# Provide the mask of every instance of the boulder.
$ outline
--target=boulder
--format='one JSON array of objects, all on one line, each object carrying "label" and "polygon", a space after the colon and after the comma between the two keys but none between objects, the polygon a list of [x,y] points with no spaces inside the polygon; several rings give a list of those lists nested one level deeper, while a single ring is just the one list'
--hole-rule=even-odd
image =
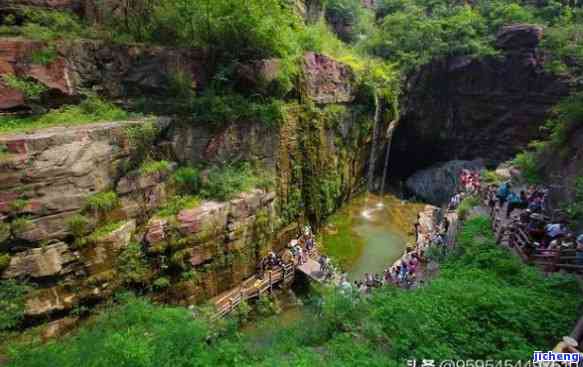
[{"label": "boulder", "polygon": [[43,248],[36,248],[28,251],[15,254],[11,258],[10,264],[6,270],[2,273],[2,278],[6,279],[10,278],[29,277],[36,278],[51,277],[65,274],[71,270],[69,266],[77,260],[77,256],[71,252],[67,244],[60,242]]},{"label": "boulder", "polygon": [[167,219],[155,218],[151,218],[146,227],[146,233],[144,239],[149,244],[154,244],[162,241],[166,239],[166,233],[165,233],[168,223]]},{"label": "boulder", "polygon": [[354,90],[355,76],[350,67],[331,58],[325,55],[309,52],[304,55],[303,72],[305,79],[305,86],[308,97],[318,104],[348,103],[355,100]]},{"label": "boulder", "polygon": [[50,339],[54,339],[63,336],[74,329],[78,325],[80,318],[75,316],[76,317],[67,317],[53,321],[47,324],[43,329],[41,333],[41,336],[44,341],[48,341]]},{"label": "boulder", "polygon": [[0,110],[10,110],[21,107],[25,107],[25,97],[23,93],[17,90],[12,89],[0,83]]},{"label": "boulder", "polygon": [[209,202],[205,202],[196,208],[183,210],[177,215],[178,227],[180,231],[183,235],[192,235],[208,229],[212,227],[214,231],[221,232],[225,228],[227,221],[228,207],[228,203]]},{"label": "boulder", "polygon": [[131,240],[132,236],[136,229],[136,220],[131,220],[126,222],[119,227],[108,234],[102,237],[97,241],[97,245],[110,245],[110,249],[119,251],[127,247]]},{"label": "boulder", "polygon": [[459,185],[459,175],[463,169],[478,170],[484,169],[484,163],[479,159],[474,161],[451,161],[437,164],[429,168],[419,171],[407,179],[406,184],[407,189],[417,196],[433,204],[439,205],[447,202],[455,192]]},{"label": "boulder", "polygon": [[543,28],[537,25],[523,24],[513,24],[502,27],[502,28],[497,35],[496,47],[506,50],[521,49],[533,49],[538,46],[543,35]]},{"label": "boulder", "polygon": [[139,171],[134,171],[120,179],[117,184],[116,188],[116,192],[121,195],[124,195],[141,191],[157,186],[166,179],[173,170],[177,167],[177,163],[171,163],[169,171],[147,174],[143,174]]},{"label": "boulder", "polygon": [[66,291],[60,286],[56,286],[50,288],[40,289],[34,292],[27,300],[25,306],[25,315],[31,317],[45,316],[53,313],[72,309],[79,299],[74,293],[70,293]]}]

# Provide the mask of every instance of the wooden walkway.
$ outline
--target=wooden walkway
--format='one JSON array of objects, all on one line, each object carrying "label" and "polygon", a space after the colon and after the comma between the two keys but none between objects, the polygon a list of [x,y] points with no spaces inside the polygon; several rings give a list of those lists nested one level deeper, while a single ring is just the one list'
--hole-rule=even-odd
[{"label": "wooden walkway", "polygon": [[286,264],[276,269],[266,271],[262,278],[255,275],[245,281],[238,287],[224,293],[212,299],[210,303],[214,303],[216,310],[215,319],[223,317],[235,309],[242,302],[257,298],[266,293],[271,293],[276,286],[290,284],[294,278],[295,267],[291,264]]},{"label": "wooden walkway", "polygon": [[[492,222],[492,227],[498,244],[509,248],[514,252],[526,263],[535,265],[539,267],[544,271],[548,273],[561,271],[561,270],[572,273],[583,274],[583,266],[576,264],[576,250],[573,248],[563,248],[550,250],[537,248],[534,241],[529,234],[524,224],[520,223],[519,217],[523,210],[514,210],[510,218],[506,218],[506,207],[497,205],[491,214]],[[550,218],[545,218],[546,222],[550,222]]]},{"label": "wooden walkway", "polygon": [[[326,282],[327,278],[325,273],[321,271],[320,264],[316,261],[320,256],[318,250],[314,249],[305,263],[299,266],[295,263],[285,264],[280,267],[266,271],[262,278],[257,275],[252,276],[237,287],[221,294],[210,301],[215,305],[216,313],[212,319],[217,319],[223,317],[233,311],[242,302],[257,298],[264,294],[272,292],[274,288],[279,287],[286,286],[292,283],[295,276],[295,272],[298,271],[303,273],[312,280],[322,283]],[[332,285],[339,283],[338,274],[333,274],[331,281]]]}]

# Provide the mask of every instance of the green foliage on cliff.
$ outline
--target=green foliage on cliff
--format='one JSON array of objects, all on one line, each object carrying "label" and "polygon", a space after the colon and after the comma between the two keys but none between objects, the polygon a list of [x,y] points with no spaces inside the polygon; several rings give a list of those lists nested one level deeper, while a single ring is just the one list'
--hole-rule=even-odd
[{"label": "green foliage on cliff", "polygon": [[529,183],[539,183],[543,181],[543,171],[551,171],[558,167],[563,162],[571,158],[572,143],[570,140],[576,130],[581,128],[583,119],[583,93],[579,92],[561,100],[554,108],[543,129],[547,134],[547,139],[542,141],[534,141],[529,145],[529,149],[518,154],[514,160],[514,164],[520,167],[523,175]]},{"label": "green foliage on cliff", "polygon": [[139,115],[129,113],[117,107],[113,104],[96,97],[89,97],[77,105],[71,105],[52,110],[43,114],[26,117],[0,116],[0,133],[5,133],[27,131],[56,126],[72,126],[105,121],[123,121],[133,117],[138,117]]},{"label": "green foliage on cliff", "polygon": [[179,194],[189,195],[190,194],[197,194],[201,188],[202,180],[200,172],[197,168],[193,167],[181,167],[174,173],[172,177],[172,181],[175,186],[176,190]]},{"label": "green foliage on cliff", "polygon": [[461,220],[465,220],[467,217],[471,209],[479,205],[480,203],[480,198],[477,196],[473,196],[473,195],[467,197],[463,199],[459,206],[457,210],[458,215]]},{"label": "green foliage on cliff", "polygon": [[66,225],[67,229],[73,236],[76,240],[80,240],[85,237],[88,233],[90,229],[90,222],[88,218],[82,215],[78,214],[66,220]]},{"label": "green foliage on cliff", "polygon": [[504,25],[519,23],[539,24],[546,27],[543,47],[551,52],[549,67],[556,71],[565,71],[568,63],[583,57],[580,21],[583,11],[579,8],[555,1],[540,2],[536,6],[529,2],[517,0],[490,0],[476,1],[470,6],[461,1],[455,2],[444,0],[429,1],[421,0],[382,0],[379,5],[377,15],[379,27],[365,44],[365,48],[380,56],[399,64],[402,70],[409,71],[435,58],[459,55],[491,55],[495,53],[493,46],[496,34]]},{"label": "green foliage on cliff", "polygon": [[277,126],[282,119],[284,106],[282,102],[275,99],[251,98],[235,93],[225,93],[220,91],[210,90],[202,95],[191,100],[189,110],[194,120],[201,123],[222,126],[227,126],[232,123],[248,123],[259,122],[269,126]]},{"label": "green foliage on cliff", "polygon": [[140,169],[140,173],[146,175],[159,174],[163,174],[167,173],[171,171],[172,166],[170,162],[165,160],[156,161],[151,159],[150,161],[145,162],[141,165]]},{"label": "green foliage on cliff", "polygon": [[253,188],[259,188],[268,189],[272,184],[272,178],[268,173],[263,173],[257,169],[253,168],[249,162],[242,162],[234,164],[221,166],[214,166],[209,169],[207,175],[207,179],[203,183],[200,194],[204,198],[221,200],[222,201],[231,199],[237,194],[241,192],[247,191]]},{"label": "green foliage on cliff", "polygon": [[56,50],[52,47],[44,47],[44,48],[32,52],[31,57],[31,61],[35,64],[48,65],[56,59],[58,55]]},{"label": "green foliage on cliff", "polygon": [[128,245],[128,247],[123,250],[116,260],[116,268],[119,273],[121,281],[125,284],[130,286],[135,285],[145,285],[151,276],[151,271],[145,255],[140,244],[133,242]]},{"label": "green foliage on cliff", "polygon": [[16,280],[10,279],[12,280],[4,280],[0,281],[0,332],[16,327],[24,316],[25,306],[25,298],[31,288],[29,286]]},{"label": "green foliage on cliff", "polygon": [[10,254],[2,253],[0,253],[0,274],[6,269],[7,269],[10,264],[11,257]]},{"label": "green foliage on cliff", "polygon": [[3,81],[8,87],[19,91],[25,95],[27,99],[37,98],[48,89],[45,86],[33,80],[29,80],[25,79],[12,75],[7,75],[2,76]]},{"label": "green foliage on cliff", "polygon": [[4,24],[0,26],[0,35],[9,36],[22,36],[26,38],[41,41],[50,41],[60,39],[92,38],[97,36],[92,28],[85,26],[81,20],[75,15],[69,12],[64,11],[46,10],[35,8],[20,7],[18,12],[20,17],[22,17],[22,22],[16,22],[14,17],[10,18],[5,16]]},{"label": "green foliage on cliff", "polygon": [[96,215],[103,216],[108,214],[112,211],[120,206],[120,202],[117,193],[110,191],[103,192],[97,193],[88,197],[86,203],[86,209],[96,214]]},{"label": "green foliage on cliff", "polygon": [[579,176],[575,179],[573,200],[569,202],[564,204],[564,207],[567,213],[571,218],[575,220],[579,220],[583,219],[583,176]]},{"label": "green foliage on cliff", "polygon": [[190,195],[177,195],[167,198],[167,199],[162,207],[157,211],[156,215],[163,217],[171,217],[177,215],[181,211],[185,209],[191,209],[196,207],[200,205],[201,201],[198,197]]},{"label": "green foliage on cliff", "polygon": [[[533,350],[550,349],[575,323],[580,300],[576,280],[561,275],[545,276],[534,268],[526,266],[506,249],[497,246],[487,218],[477,218],[468,221],[459,236],[457,249],[443,261],[439,277],[422,288],[409,291],[389,287],[375,292],[369,297],[348,296],[334,292],[325,292],[324,298],[296,323],[284,326],[280,323],[262,322],[258,328],[269,335],[237,334],[230,323],[209,324],[201,310],[194,319],[188,310],[154,305],[136,298],[127,299],[118,306],[107,311],[91,326],[83,328],[76,336],[49,345],[29,346],[13,349],[10,366],[41,367],[59,365],[64,367],[117,365],[157,366],[170,365],[178,367],[224,365],[267,366],[361,365],[376,366],[399,365],[410,359],[458,360],[463,359],[530,360]],[[249,309],[246,305],[232,316],[240,321],[247,319]]]}]

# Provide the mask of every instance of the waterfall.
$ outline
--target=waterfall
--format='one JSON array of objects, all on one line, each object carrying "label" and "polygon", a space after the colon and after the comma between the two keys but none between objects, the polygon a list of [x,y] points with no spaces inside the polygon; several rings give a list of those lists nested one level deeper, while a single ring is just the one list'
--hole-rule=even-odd
[{"label": "waterfall", "polygon": [[387,145],[386,149],[384,165],[382,178],[380,192],[382,198],[384,194],[384,190],[385,182],[387,177],[389,162],[390,154],[394,132],[398,125],[400,120],[398,115],[389,125],[387,132]]},{"label": "waterfall", "polygon": [[381,117],[381,106],[378,95],[375,91],[374,98],[375,108],[373,132],[372,143],[369,162],[367,182],[367,191],[372,191],[373,187],[375,165],[376,159],[376,155],[378,135],[378,127]]}]

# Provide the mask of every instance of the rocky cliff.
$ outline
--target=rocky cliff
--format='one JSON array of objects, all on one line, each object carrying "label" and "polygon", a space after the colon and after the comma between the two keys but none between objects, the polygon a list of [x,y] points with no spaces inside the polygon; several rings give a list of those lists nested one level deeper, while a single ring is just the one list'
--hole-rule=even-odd
[{"label": "rocky cliff", "polygon": [[[275,127],[252,121],[202,125],[183,117],[155,118],[46,129],[25,133],[0,135],[0,252],[9,256],[1,274],[1,278],[25,281],[34,286],[26,305],[26,321],[62,318],[78,307],[89,306],[108,298],[121,287],[133,286],[152,291],[161,299],[186,305],[201,302],[234,286],[253,273],[257,262],[272,248],[279,248],[296,228],[293,223],[304,218],[316,225],[352,194],[363,176],[370,141],[373,110],[357,104],[355,78],[350,68],[326,56],[310,53],[302,60],[305,103],[288,101],[281,124]],[[129,97],[163,95],[174,66],[178,64],[192,75],[197,87],[203,88],[207,71],[203,57],[197,51],[133,46],[113,46],[87,41],[57,45],[58,57],[47,65],[34,65],[30,60],[31,51],[44,47],[42,43],[19,39],[1,39],[0,44],[0,67],[4,73],[33,79],[49,88],[42,100],[45,107],[78,101],[82,90],[90,88],[113,100],[125,101]],[[217,165],[240,160],[258,162],[275,177],[276,185],[272,190],[253,189],[225,202],[205,201],[171,215],[160,213],[159,209],[174,195],[171,176],[178,165]],[[23,112],[32,108],[26,98],[4,85],[0,93],[14,97],[2,99],[2,112]],[[145,172],[132,163],[146,153],[171,161],[168,168],[159,172]],[[115,203],[89,204],[96,195],[116,198]],[[106,227],[99,207],[108,206]]]},{"label": "rocky cliff", "polygon": [[498,35],[496,45],[499,51],[497,56],[477,58],[467,57],[453,57],[435,61],[423,67],[409,78],[404,95],[401,124],[395,133],[391,167],[406,177],[418,169],[440,161],[455,159],[470,160],[483,157],[490,165],[511,158],[531,141],[540,137],[540,127],[545,120],[550,109],[563,97],[569,95],[572,81],[567,77],[553,75],[544,69],[544,54],[537,48],[544,31],[539,27],[527,25],[513,25],[503,28]]}]

